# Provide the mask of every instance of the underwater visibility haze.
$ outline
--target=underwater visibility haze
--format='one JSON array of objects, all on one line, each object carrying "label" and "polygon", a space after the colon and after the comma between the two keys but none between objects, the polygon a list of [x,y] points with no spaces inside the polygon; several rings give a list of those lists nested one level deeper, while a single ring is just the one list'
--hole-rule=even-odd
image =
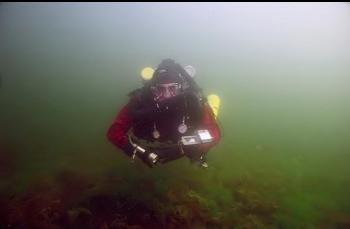
[{"label": "underwater visibility haze", "polygon": [[[350,3],[0,3],[0,228],[350,228],[350,90]],[[140,71],[146,67],[156,67],[164,58],[171,58],[183,65],[193,65],[197,71],[195,79],[206,95],[213,94],[220,96],[221,105],[218,117],[222,134],[221,142],[207,153],[209,168],[205,170],[191,164],[187,158],[149,168],[139,161],[133,162],[107,140],[106,133],[118,111],[128,102],[128,93],[142,86]]]}]

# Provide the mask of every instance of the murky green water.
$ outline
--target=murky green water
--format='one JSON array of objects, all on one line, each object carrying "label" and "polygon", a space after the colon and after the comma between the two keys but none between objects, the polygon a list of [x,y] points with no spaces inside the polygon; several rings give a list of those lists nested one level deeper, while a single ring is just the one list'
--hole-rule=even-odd
[{"label": "murky green water", "polygon": [[[140,228],[350,228],[350,171],[349,167],[350,157],[350,91],[350,5],[346,3],[222,3],[218,4],[202,3],[119,3],[111,4],[87,3],[1,3],[0,8],[0,156],[1,194],[0,225],[12,228],[50,228],[54,225],[64,228],[125,228],[128,224]],[[208,153],[209,170],[204,171],[190,164],[185,158],[150,170],[140,163],[132,163],[106,139],[106,131],[120,108],[127,102],[127,92],[142,85],[138,74],[142,68],[148,66],[156,67],[162,59],[171,57],[183,65],[190,64],[197,68],[196,80],[207,94],[216,92],[222,100],[219,118],[223,136],[220,144]]]}]

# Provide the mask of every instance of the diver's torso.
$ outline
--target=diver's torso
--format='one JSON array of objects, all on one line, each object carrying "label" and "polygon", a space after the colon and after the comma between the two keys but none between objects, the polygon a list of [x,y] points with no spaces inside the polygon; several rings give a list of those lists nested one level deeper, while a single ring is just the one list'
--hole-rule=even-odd
[{"label": "diver's torso", "polygon": [[[187,118],[179,114],[168,113],[163,116],[157,115],[158,117],[151,120],[147,119],[142,119],[136,120],[133,128],[135,136],[151,141],[167,141],[176,142],[184,135],[190,135],[198,126],[188,121],[183,122],[183,120]],[[187,129],[186,132],[182,130]]]},{"label": "diver's torso", "polygon": [[[133,133],[136,137],[144,139],[148,141],[155,141],[177,143],[181,138],[181,136],[192,135],[195,130],[198,129],[201,119],[203,111],[203,108],[197,105],[193,104],[190,99],[186,99],[186,105],[181,99],[177,102],[172,104],[167,108],[165,105],[161,110],[154,112],[150,115],[139,116],[133,120]],[[156,104],[152,104],[152,101],[140,100],[139,103],[140,106],[156,106]]]}]

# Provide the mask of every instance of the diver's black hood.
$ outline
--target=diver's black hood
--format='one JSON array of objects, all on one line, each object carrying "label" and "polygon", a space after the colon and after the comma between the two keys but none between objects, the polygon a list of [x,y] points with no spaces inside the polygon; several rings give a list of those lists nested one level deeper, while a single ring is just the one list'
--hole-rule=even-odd
[{"label": "diver's black hood", "polygon": [[177,83],[182,84],[184,79],[179,71],[178,67],[175,62],[171,59],[164,59],[155,71],[152,78],[151,83],[151,85],[166,83]]},{"label": "diver's black hood", "polygon": [[180,64],[176,63],[173,59],[167,59],[163,60],[155,71],[151,80],[148,86],[153,86],[159,83],[167,82],[171,81],[173,82],[180,83],[184,91],[192,91],[201,92],[201,90],[193,79]]}]

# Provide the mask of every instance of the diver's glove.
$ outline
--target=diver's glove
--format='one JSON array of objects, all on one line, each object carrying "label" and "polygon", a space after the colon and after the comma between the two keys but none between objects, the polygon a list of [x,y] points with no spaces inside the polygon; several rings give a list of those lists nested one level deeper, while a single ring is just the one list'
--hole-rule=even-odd
[{"label": "diver's glove", "polygon": [[159,156],[159,160],[161,163],[165,163],[169,161],[175,160],[183,156],[183,153],[180,148],[174,147],[170,147],[172,148],[167,148],[159,149],[155,150],[155,153]]},{"label": "diver's glove", "polygon": [[199,161],[199,165],[201,168],[205,168],[205,169],[209,167],[209,166],[206,160],[206,155],[204,154],[200,157]]},{"label": "diver's glove", "polygon": [[203,154],[203,152],[199,149],[198,145],[185,145],[181,147],[183,148],[185,155],[186,153],[186,156],[194,160],[200,160],[200,158]]},{"label": "diver's glove", "polygon": [[209,166],[206,160],[206,155],[202,154],[204,155],[202,155],[198,158],[193,158],[189,157],[191,164],[194,163],[192,164],[197,164],[198,166],[202,168],[207,169]]},{"label": "diver's glove", "polygon": [[187,146],[183,146],[183,148],[187,157],[190,159],[191,163],[195,163],[199,165],[202,168],[208,168],[209,166],[206,159],[207,152],[205,152],[199,151],[198,147],[194,145],[189,145]]}]

